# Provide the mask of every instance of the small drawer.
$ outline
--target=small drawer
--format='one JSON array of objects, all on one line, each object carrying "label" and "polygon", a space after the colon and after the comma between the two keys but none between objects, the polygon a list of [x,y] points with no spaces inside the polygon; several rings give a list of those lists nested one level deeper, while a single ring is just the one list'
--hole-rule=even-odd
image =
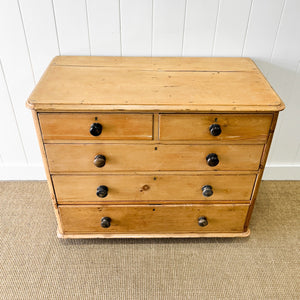
[{"label": "small drawer", "polygon": [[249,205],[163,205],[159,206],[151,205],[135,205],[131,206],[119,205],[114,206],[110,205],[103,206],[97,205],[59,205],[59,212],[64,233],[149,233],[188,233],[211,232],[243,232],[246,217]]},{"label": "small drawer", "polygon": [[39,113],[39,120],[44,141],[51,140],[134,140],[151,140],[153,131],[153,114],[118,114],[82,113]]},{"label": "small drawer", "polygon": [[58,173],[81,173],[83,172],[96,173],[116,171],[199,171],[203,170],[207,171],[226,170],[257,170],[259,166],[261,156],[264,145],[181,145],[139,144],[45,144],[46,153],[51,174]]},{"label": "small drawer", "polygon": [[223,201],[250,201],[252,190],[256,175],[170,175],[161,175],[156,175],[57,175],[53,175],[52,178],[54,184],[56,197],[59,204],[92,204],[123,203],[132,204],[155,203],[196,203],[200,201],[204,202]]},{"label": "small drawer", "polygon": [[273,114],[160,114],[159,136],[160,140],[175,141],[191,140],[214,141],[246,141],[265,142],[268,136]]}]

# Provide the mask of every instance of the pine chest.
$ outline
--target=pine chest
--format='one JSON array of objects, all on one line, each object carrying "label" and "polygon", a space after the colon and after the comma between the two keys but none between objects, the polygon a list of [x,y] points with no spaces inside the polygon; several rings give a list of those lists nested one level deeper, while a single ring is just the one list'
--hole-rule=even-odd
[{"label": "pine chest", "polygon": [[59,237],[69,238],[162,237],[246,237],[250,232],[248,227],[269,150],[279,110],[284,109],[284,105],[252,61],[247,58],[174,58],[99,57],[59,56],[55,57],[27,101],[27,105],[32,111],[57,220]]}]

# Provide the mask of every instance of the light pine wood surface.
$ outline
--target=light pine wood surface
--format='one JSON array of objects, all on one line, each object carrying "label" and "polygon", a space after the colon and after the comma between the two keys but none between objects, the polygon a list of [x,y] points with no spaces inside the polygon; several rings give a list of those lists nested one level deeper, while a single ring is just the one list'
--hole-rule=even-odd
[{"label": "light pine wood surface", "polygon": [[[153,132],[153,114],[108,114],[86,113],[40,113],[39,116],[40,124],[42,131],[44,141],[51,140],[111,140],[151,140]],[[91,126],[94,123],[98,123],[102,125],[102,133],[98,136],[91,135],[89,131]]]},{"label": "light pine wood surface", "polygon": [[[64,232],[69,233],[95,233],[99,232],[106,233],[171,233],[189,232],[193,233],[210,232],[244,232],[244,224],[248,209],[248,205],[169,205],[153,206],[149,205],[143,206],[109,206],[60,205],[59,210],[62,221]],[[108,228],[101,228],[100,223],[103,217],[111,217],[111,226]],[[203,228],[198,225],[198,218],[205,215],[209,224]]]},{"label": "light pine wood surface", "polygon": [[[67,238],[94,237],[153,237],[248,236],[250,219],[277,119],[278,111],[283,109],[284,105],[251,60],[235,58],[170,58],[56,57],[26,103],[34,110],[35,123],[45,157],[46,170],[53,197],[53,202],[59,225],[58,236]],[[93,123],[101,123],[102,133],[95,137],[89,132]],[[207,165],[208,154],[217,154],[219,162],[215,167]],[[213,136],[209,129],[212,124],[218,124],[222,130],[218,136]],[[97,167],[93,159],[100,155],[105,156],[105,164]],[[97,196],[97,190],[101,185],[107,188],[107,195],[102,197]],[[210,185],[214,194],[204,197],[202,187]],[[199,216],[208,219],[208,225],[201,227],[198,223]],[[101,226],[102,217],[109,217],[111,221],[108,227]]]},{"label": "light pine wood surface", "polygon": [[[127,144],[45,144],[49,167],[51,173],[79,173],[86,172],[98,174],[102,172],[115,171],[189,171],[205,170],[207,171],[230,170],[246,170],[251,171],[258,169],[263,148],[263,145],[220,145],[216,144],[206,145],[167,145]],[[209,166],[206,161],[206,156],[211,153],[218,154],[219,164],[214,167]],[[106,158],[105,166],[101,168],[96,167],[93,162],[96,155],[104,155]]]},{"label": "light pine wood surface", "polygon": [[[137,204],[148,203],[198,203],[201,201],[208,204],[217,201],[225,201],[229,202],[236,201],[244,201],[249,203],[254,182],[256,175],[164,175],[158,174],[156,175],[88,175],[84,176],[80,175],[53,175],[52,178],[55,188],[58,204],[74,204],[78,203],[82,204],[95,203],[103,204],[112,203],[116,204],[125,203]],[[108,186],[108,195],[104,198],[100,198],[96,195],[97,187],[101,185]],[[209,198],[202,195],[202,187],[206,185],[212,185],[213,194]]]},{"label": "light pine wood surface", "polygon": [[[77,65],[60,56],[60,65],[56,64],[56,58],[51,64],[32,93],[28,100],[28,106],[37,110],[86,110],[97,109],[134,111],[139,110],[145,110],[208,111],[259,111],[261,106],[267,111],[283,110],[284,105],[260,72],[249,59],[227,58],[187,58],[170,59],[174,65],[167,63],[168,59],[160,58],[155,59],[151,58],[126,58],[122,65],[122,59],[108,58],[105,64],[101,64],[98,58],[83,58],[73,57],[73,61],[78,59]],[[235,69],[234,64],[228,68],[229,63],[235,60],[240,66],[244,64],[243,70]]]},{"label": "light pine wood surface", "polygon": [[[196,140],[216,142],[217,141],[252,141],[256,143],[261,142],[265,142],[268,136],[273,114],[189,114],[160,114],[159,126],[160,126],[159,132],[160,140],[165,140],[170,141],[175,140],[185,141]],[[219,136],[211,136],[209,129],[211,125],[216,123],[220,125],[222,131]]]}]

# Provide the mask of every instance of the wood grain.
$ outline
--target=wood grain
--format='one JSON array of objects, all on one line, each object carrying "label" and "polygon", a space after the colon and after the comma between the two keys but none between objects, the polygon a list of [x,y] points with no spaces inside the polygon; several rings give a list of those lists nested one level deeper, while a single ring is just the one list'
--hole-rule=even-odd
[{"label": "wood grain", "polygon": [[[208,145],[172,145],[122,144],[45,144],[46,150],[51,173],[70,173],[74,172],[79,173],[85,172],[98,173],[110,171],[158,171],[177,170],[186,171],[205,170],[209,171],[228,170],[258,170],[263,145],[220,145],[216,144]],[[220,163],[215,167],[208,166],[206,162],[206,156],[210,153],[217,153]],[[93,163],[94,157],[99,154],[106,156],[106,163],[104,167],[100,168],[95,167]]]},{"label": "wood grain", "polygon": [[[93,140],[97,141],[102,140],[111,140],[109,139],[118,140],[152,140],[153,120],[153,114],[100,114],[96,113],[39,113],[39,117],[44,141],[56,139],[54,140]],[[102,133],[98,136],[92,136],[89,131],[90,127],[94,122],[102,124]]]},{"label": "wood grain", "polygon": [[[219,232],[244,232],[244,224],[249,205],[169,205],[153,206],[149,205],[121,206],[104,206],[64,205],[60,205],[59,210],[63,227],[63,232],[70,233],[128,233],[184,233]],[[109,217],[112,219],[110,228],[101,228],[100,223],[102,217]],[[205,228],[198,225],[198,217],[204,216],[208,219],[208,224]]]},{"label": "wood grain", "polygon": [[[83,107],[94,106],[94,109],[99,109],[104,105],[107,110],[114,108],[134,110],[142,110],[149,106],[153,109],[162,109],[161,106],[177,106],[177,111],[192,110],[201,110],[218,111],[219,107],[227,107],[227,112],[238,108],[247,111],[249,107],[253,110],[259,110],[259,106],[266,106],[275,111],[282,109],[283,104],[258,69],[251,71],[221,71],[222,67],[212,64],[217,69],[209,71],[199,69],[198,63],[195,58],[189,69],[183,69],[179,61],[180,69],[175,70],[144,68],[132,61],[132,67],[104,66],[88,66],[58,65],[52,64],[42,78],[29,98],[28,103],[38,110],[49,108],[49,104],[52,110],[58,109],[75,110]],[[145,62],[151,63],[152,58],[143,58]],[[218,60],[220,66],[223,60]],[[249,64],[247,59],[245,69]],[[212,60],[208,59],[206,65]],[[88,60],[93,61],[93,57]]]},{"label": "wood grain", "polygon": [[[111,203],[118,204],[129,203],[133,204],[152,203],[196,203],[200,201],[204,203],[211,203],[215,201],[250,201],[252,190],[256,175],[164,175],[159,174],[155,175],[91,175],[87,176],[77,175],[53,175],[52,179],[54,183],[57,200],[59,204],[106,204]],[[97,186],[104,185],[108,187],[108,195],[104,198],[99,198],[96,194]],[[202,187],[205,185],[211,185],[213,190],[213,195],[209,197],[202,196]]]},{"label": "wood grain", "polygon": [[45,151],[45,146],[43,143],[41,131],[39,123],[38,116],[36,111],[32,111],[32,115],[34,124],[36,131],[36,133],[38,138],[39,146],[41,153],[45,171],[49,190],[56,218],[58,226],[58,230],[62,231],[61,224],[61,220],[59,215],[57,202],[53,184],[50,174],[49,169],[49,167]]},{"label": "wood grain", "polygon": [[142,57],[96,56],[55,56],[50,65],[67,66],[89,66],[124,68],[129,68],[157,70],[180,70],[191,69],[201,71],[254,71],[258,69],[250,58],[232,57],[154,57]]},{"label": "wood grain", "polygon": [[250,229],[246,230],[248,231],[242,232],[215,232],[211,233],[209,232],[187,233],[171,233],[173,234],[167,233],[128,233],[130,234],[122,233],[78,233],[63,233],[57,230],[57,237],[64,239],[92,239],[99,238],[104,239],[119,238],[123,239],[130,238],[136,239],[147,238],[236,238],[240,237],[241,238],[248,237],[250,234]]},{"label": "wood grain", "polygon": [[[256,142],[265,142],[268,136],[273,114],[160,114],[160,140],[176,140],[180,141],[185,140],[225,141],[226,140],[234,141],[243,140],[248,140]],[[222,132],[219,136],[212,136],[209,131],[209,127],[213,124],[220,124]]]},{"label": "wood grain", "polygon": [[278,117],[278,113],[274,113],[271,126],[270,129],[270,134],[267,141],[266,145],[264,146],[263,153],[261,159],[260,165],[259,172],[255,181],[251,198],[251,202],[249,208],[245,224],[245,230],[247,230],[256,200],[264,170],[268,155],[271,145],[274,134],[274,132],[276,125]]}]

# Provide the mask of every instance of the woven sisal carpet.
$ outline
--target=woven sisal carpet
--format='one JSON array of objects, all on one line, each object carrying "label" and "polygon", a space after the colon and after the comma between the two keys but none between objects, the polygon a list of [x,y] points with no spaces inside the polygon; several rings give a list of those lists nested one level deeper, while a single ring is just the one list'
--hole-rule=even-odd
[{"label": "woven sisal carpet", "polygon": [[1,244],[0,269],[0,299],[7,299],[227,299],[300,299],[299,262],[299,228],[300,182],[280,182],[270,181],[262,183],[250,227],[252,232],[249,238],[241,239],[204,239],[96,240],[61,240],[56,238],[56,226],[46,182],[0,182]]}]

